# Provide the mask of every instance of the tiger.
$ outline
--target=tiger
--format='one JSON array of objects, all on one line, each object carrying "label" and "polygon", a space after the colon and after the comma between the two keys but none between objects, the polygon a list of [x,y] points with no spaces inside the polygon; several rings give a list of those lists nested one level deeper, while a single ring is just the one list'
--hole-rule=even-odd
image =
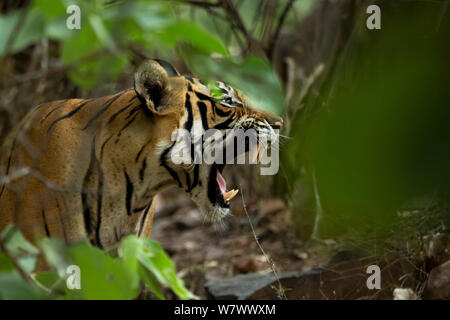
[{"label": "tiger", "polygon": [[222,175],[225,164],[194,163],[190,165],[174,163],[171,154],[177,145],[171,134],[181,127],[189,132],[214,128],[221,132],[233,128],[252,128],[259,132],[269,134],[282,126],[282,117],[251,107],[241,92],[220,81],[215,82],[222,94],[219,98],[213,95],[211,88],[196,78],[181,75],[169,62],[157,59],[147,59],[139,66],[134,75],[134,87],[108,96],[96,98],[60,100],[42,104],[32,109],[9,135],[4,145],[5,155],[1,163],[0,206],[0,230],[13,223],[31,243],[45,237],[57,237],[69,244],[86,241],[97,247],[104,249],[115,245],[126,235],[133,234],[139,237],[150,237],[154,215],[156,195],[165,189],[174,185],[185,191],[204,214],[216,222],[230,216],[230,201],[238,190],[227,191],[226,182]]}]

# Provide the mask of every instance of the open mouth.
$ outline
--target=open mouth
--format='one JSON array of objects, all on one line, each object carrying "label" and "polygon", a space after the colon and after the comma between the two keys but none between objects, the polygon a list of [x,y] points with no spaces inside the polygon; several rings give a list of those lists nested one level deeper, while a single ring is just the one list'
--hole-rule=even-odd
[{"label": "open mouth", "polygon": [[226,181],[222,175],[222,173],[225,167],[225,164],[212,164],[211,171],[209,180],[208,191],[208,196],[211,202],[218,205],[223,208],[229,208],[230,202],[237,194],[239,191],[238,189],[234,189],[227,191]]},{"label": "open mouth", "polygon": [[[227,192],[227,184],[225,179],[222,174],[226,164],[218,164],[214,163],[211,168],[209,181],[208,188],[208,196],[211,203],[218,205],[223,208],[229,208],[230,202],[238,193],[240,189],[232,189]],[[258,143],[251,151],[251,156],[253,163],[257,163],[260,159],[260,155],[261,149]],[[248,144],[246,144],[244,152],[248,152],[250,148]],[[235,154],[239,154],[238,153],[235,149]]]}]

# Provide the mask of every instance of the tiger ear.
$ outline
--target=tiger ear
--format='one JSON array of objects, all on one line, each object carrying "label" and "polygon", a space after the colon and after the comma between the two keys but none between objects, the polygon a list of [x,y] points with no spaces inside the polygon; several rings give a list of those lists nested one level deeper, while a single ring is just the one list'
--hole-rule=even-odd
[{"label": "tiger ear", "polygon": [[147,106],[152,112],[160,112],[162,108],[160,104],[162,98],[168,91],[168,81],[169,77],[180,75],[174,67],[166,61],[156,59],[154,60],[147,60],[140,65],[134,76],[134,87],[139,97]]}]

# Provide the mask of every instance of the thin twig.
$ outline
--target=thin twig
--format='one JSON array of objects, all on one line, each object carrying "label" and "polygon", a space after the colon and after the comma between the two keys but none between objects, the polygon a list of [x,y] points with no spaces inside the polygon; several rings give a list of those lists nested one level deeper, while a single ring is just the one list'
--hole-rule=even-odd
[{"label": "thin twig", "polygon": [[242,18],[233,2],[230,0],[223,0],[223,7],[229,17],[229,21],[234,23],[236,28],[243,34],[247,41],[248,48],[247,48],[250,52],[259,50],[262,51],[262,49],[259,44],[255,40],[247,29]]},{"label": "thin twig", "polygon": [[11,254],[5,244],[4,239],[0,239],[0,251],[2,251],[11,261],[15,268],[22,278],[31,284],[36,286],[44,291],[50,295],[51,291],[40,283],[24,270],[21,265],[17,262],[16,258]]},{"label": "thin twig", "polygon": [[276,28],[275,31],[270,39],[267,49],[267,55],[271,61],[274,53],[274,49],[280,33],[282,27],[284,23],[288,13],[290,10],[295,0],[289,0],[289,1],[284,8],[278,20],[278,23]]},{"label": "thin twig", "polygon": [[244,211],[248,219],[254,239],[263,255],[265,258],[273,273],[278,284],[278,290],[277,288],[279,300],[280,299],[288,300],[287,299],[284,288],[282,285],[280,279],[279,279],[277,270],[274,262],[273,261],[266,253],[259,241],[254,228],[247,210],[245,201],[241,186],[240,185],[241,197]]},{"label": "thin twig", "polygon": [[220,0],[214,3],[212,2],[201,1],[193,0],[174,0],[178,2],[179,2],[196,6],[204,8],[221,7],[222,5],[222,1]]}]

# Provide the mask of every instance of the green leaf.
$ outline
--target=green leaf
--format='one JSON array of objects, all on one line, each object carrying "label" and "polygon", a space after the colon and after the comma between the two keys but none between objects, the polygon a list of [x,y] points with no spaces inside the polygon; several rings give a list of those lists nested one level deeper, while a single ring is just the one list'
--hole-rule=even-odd
[{"label": "green leaf", "polygon": [[141,239],[131,235],[123,239],[119,250],[119,254],[124,262],[133,272],[137,271],[141,279],[154,294],[160,299],[165,299],[160,284],[170,287],[175,294],[182,299],[195,299],[196,297],[186,289],[181,279],[176,275],[176,271],[173,263],[164,251],[160,244],[150,239]]},{"label": "green leaf", "polygon": [[47,262],[50,266],[54,267],[59,277],[64,278],[66,275],[66,271],[67,267],[71,264],[70,259],[67,253],[67,249],[64,244],[60,239],[52,238],[45,238],[40,241],[39,246]]},{"label": "green leaf", "polygon": [[39,283],[47,288],[51,289],[53,291],[59,291],[60,293],[64,293],[68,290],[66,284],[65,279],[60,277],[56,272],[50,271],[52,272],[42,272],[35,275],[35,278]]},{"label": "green leaf", "polygon": [[[134,284],[134,277],[130,274],[128,269],[121,263],[101,250],[84,243],[75,245],[68,250],[73,264],[79,266],[81,273],[81,296],[85,299],[101,299],[105,300],[128,299],[132,299],[136,297],[138,293],[138,289]],[[70,298],[77,295],[71,292],[79,290],[69,290]]]},{"label": "green leaf", "polygon": [[249,57],[240,61],[224,64],[223,75],[224,80],[233,86],[241,90],[249,100],[250,104],[253,108],[264,110],[276,114],[280,114],[283,112],[285,105],[283,90],[280,80],[266,61],[257,57]]},{"label": "green leaf", "polygon": [[45,36],[49,38],[49,39],[58,40],[62,42],[63,43],[68,39],[76,34],[76,30],[69,30],[66,25],[66,20],[67,18],[63,16],[63,17],[56,18],[51,20],[46,23],[45,30]]},{"label": "green leaf", "polygon": [[182,299],[194,299],[198,298],[185,288],[183,281],[177,276],[173,262],[167,255],[160,244],[150,239],[139,239],[143,244],[137,254],[137,257],[140,262],[146,269],[152,273],[159,282],[170,287],[177,296]]},{"label": "green leaf", "polygon": [[128,236],[123,239],[120,246],[119,250],[119,254],[121,258],[123,263],[135,277],[136,284],[139,283],[139,280],[142,280],[147,287],[160,299],[165,299],[164,295],[158,282],[153,274],[152,274],[146,269],[142,267],[137,258],[139,252],[143,244],[141,240],[134,236]]},{"label": "green leaf", "polygon": [[[3,241],[7,240],[6,241],[5,246],[9,253],[14,256],[15,259],[18,263],[26,272],[30,272],[34,270],[35,265],[39,251],[36,247],[29,242],[21,233],[21,232],[12,225],[8,225],[4,230],[0,236],[0,238],[4,239]],[[9,238],[5,239],[5,235],[9,235]]]},{"label": "green leaf", "polygon": [[3,271],[10,271],[14,270],[14,265],[10,258],[3,253],[0,253],[0,272]]},{"label": "green leaf", "polygon": [[19,27],[20,29],[15,38],[10,50],[11,54],[17,52],[25,48],[35,42],[41,39],[44,35],[45,26],[45,22],[44,18],[41,13],[37,10],[28,10],[23,23],[24,24],[20,23]]},{"label": "green leaf", "polygon": [[113,81],[121,72],[128,62],[128,57],[125,55],[115,55],[104,53],[106,54],[86,60],[77,64],[77,68],[72,69],[69,73],[70,78],[78,85],[84,88],[90,88],[102,81]]},{"label": "green leaf", "polygon": [[0,57],[6,54],[5,49],[6,51],[6,45],[9,40],[9,38],[15,27],[16,26],[20,16],[19,12],[13,12],[13,13],[6,15],[0,15],[0,30],[2,30],[2,32],[0,32]]},{"label": "green leaf", "polygon": [[152,293],[156,295],[157,298],[161,300],[165,300],[166,299],[159,283],[155,276],[147,269],[145,268],[141,265],[139,265],[138,270],[139,277]]},{"label": "green leaf", "polygon": [[32,5],[34,9],[35,9],[42,13],[46,20],[50,20],[50,19],[64,15],[66,15],[66,6],[65,1],[57,0],[40,0],[36,1],[33,1]]},{"label": "green leaf", "polygon": [[174,22],[170,14],[170,10],[167,5],[167,3],[156,2],[142,1],[137,1],[129,3],[125,3],[119,8],[121,17],[132,18],[142,29],[147,31],[152,30],[159,30],[165,27]]},{"label": "green leaf", "polygon": [[111,36],[102,19],[99,15],[95,14],[91,14],[90,16],[89,14],[89,22],[96,35],[96,36],[101,43],[108,48],[113,52],[119,51],[115,44],[114,41]]},{"label": "green leaf", "polygon": [[218,53],[226,56],[228,55],[228,51],[221,39],[211,33],[208,32],[199,26],[197,24],[185,21],[181,21],[172,24],[162,30],[159,34],[160,38],[168,44],[174,47],[179,42],[192,44],[191,45],[195,48],[207,53]]},{"label": "green leaf", "polygon": [[252,108],[259,109],[276,114],[280,114],[284,111],[285,104],[283,90],[281,83],[269,64],[264,59],[257,57],[238,58],[230,57],[226,57],[222,59],[213,59],[193,50],[184,50],[182,53],[191,70],[201,77],[208,79],[221,80],[229,84],[243,92]]},{"label": "green leaf", "polygon": [[138,238],[129,236],[124,238],[121,242],[119,249],[119,255],[121,258],[122,264],[127,268],[133,279],[133,284],[138,287],[139,281],[139,277],[138,270],[139,264],[137,258],[136,259],[141,244]]},{"label": "green leaf", "polygon": [[21,277],[17,271],[11,271],[9,272],[0,272],[0,296],[2,299],[19,300],[29,300],[48,299],[49,297],[47,293],[36,286],[34,286]]},{"label": "green leaf", "polygon": [[223,93],[217,85],[215,81],[208,80],[207,82],[207,86],[214,100],[215,99],[217,101],[221,101],[223,96]]},{"label": "green leaf", "polygon": [[61,54],[61,58],[64,64],[69,64],[75,62],[96,52],[98,52],[104,47],[104,43],[99,41],[91,25],[87,23],[83,23],[84,19],[83,18],[82,23],[81,30],[71,30],[72,36],[64,41],[62,45]]}]

